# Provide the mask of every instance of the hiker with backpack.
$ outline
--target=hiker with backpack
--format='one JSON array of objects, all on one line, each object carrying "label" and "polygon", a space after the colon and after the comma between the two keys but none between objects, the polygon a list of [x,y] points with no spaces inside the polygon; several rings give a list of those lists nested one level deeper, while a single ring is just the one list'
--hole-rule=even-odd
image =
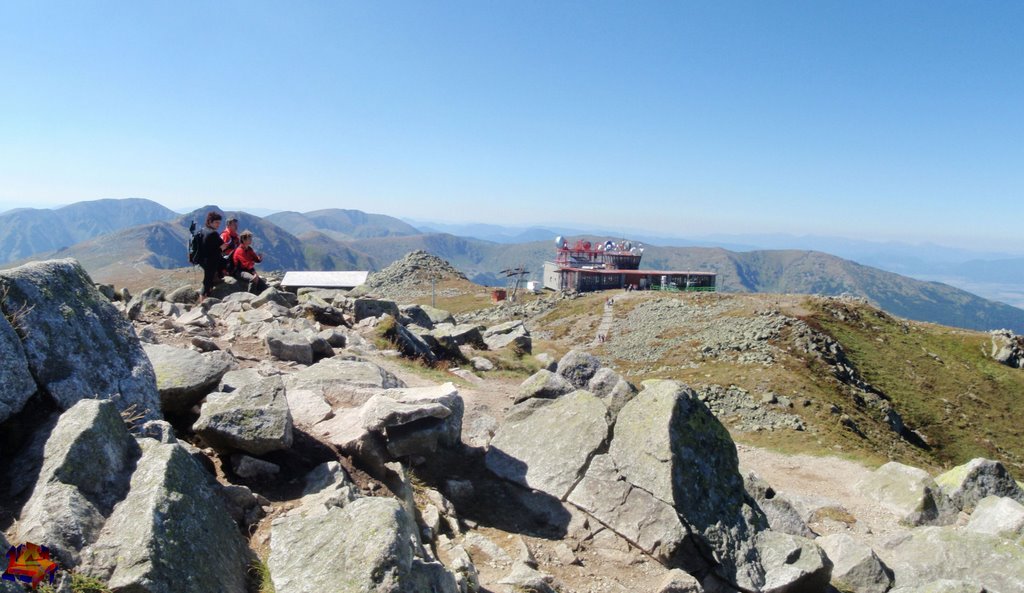
[{"label": "hiker with backpack", "polygon": [[255,264],[262,261],[262,254],[256,253],[252,246],[253,238],[253,234],[250,230],[246,230],[241,233],[240,237],[241,245],[233,251],[233,261],[241,280],[248,281],[248,291],[258,294],[266,288],[266,283],[258,274],[255,269]]},{"label": "hiker with backpack", "polygon": [[204,272],[202,290],[200,302],[210,295],[213,287],[221,278],[225,267],[224,262],[224,254],[225,246],[218,231],[223,216],[218,212],[211,210],[207,213],[205,225],[193,239],[194,243],[198,239],[198,245],[192,250],[196,252],[194,256],[190,255],[191,263],[200,265]]}]

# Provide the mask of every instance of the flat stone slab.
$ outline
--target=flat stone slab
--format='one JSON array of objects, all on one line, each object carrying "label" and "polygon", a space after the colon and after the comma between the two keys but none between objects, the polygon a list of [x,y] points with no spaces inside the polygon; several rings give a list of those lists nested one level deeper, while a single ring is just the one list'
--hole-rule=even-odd
[{"label": "flat stone slab", "polygon": [[291,288],[298,287],[330,288],[349,289],[365,284],[370,271],[287,271],[284,276],[281,283],[282,286]]}]

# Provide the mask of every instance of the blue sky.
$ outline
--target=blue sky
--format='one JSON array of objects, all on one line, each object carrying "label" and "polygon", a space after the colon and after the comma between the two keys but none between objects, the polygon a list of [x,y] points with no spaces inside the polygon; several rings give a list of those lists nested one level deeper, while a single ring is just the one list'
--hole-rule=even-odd
[{"label": "blue sky", "polygon": [[0,209],[29,205],[44,207],[100,198],[145,197],[179,210],[204,205],[305,211],[335,207],[447,222],[539,223],[643,229],[653,234],[788,233],[924,241],[1024,253],[1020,218],[1024,180],[1024,2],[832,2],[313,2],[48,2],[5,0],[0,10]]}]

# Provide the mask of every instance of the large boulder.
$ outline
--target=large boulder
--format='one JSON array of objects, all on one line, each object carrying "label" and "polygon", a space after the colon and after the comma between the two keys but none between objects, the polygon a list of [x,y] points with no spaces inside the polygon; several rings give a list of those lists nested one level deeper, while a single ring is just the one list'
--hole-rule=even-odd
[{"label": "large boulder", "polygon": [[409,330],[399,323],[397,319],[387,314],[383,314],[375,330],[378,336],[391,343],[404,356],[415,359],[419,359],[429,363],[435,362],[437,358],[431,347],[423,338]]},{"label": "large boulder", "polygon": [[578,388],[586,388],[591,380],[601,367],[600,361],[594,356],[586,352],[574,349],[569,352],[559,361],[556,373],[564,377]]},{"label": "large boulder", "polygon": [[380,317],[386,314],[396,319],[401,315],[398,306],[395,302],[391,301],[363,298],[355,299],[354,306],[354,318],[356,323],[368,318]]},{"label": "large boulder", "polygon": [[685,558],[698,553],[676,511],[671,504],[661,500],[621,478],[621,472],[610,455],[597,455],[590,464],[584,477],[569,495],[568,501],[587,513],[642,550],[664,564],[671,566],[688,565]]},{"label": "large boulder", "polygon": [[552,399],[566,394],[576,390],[572,383],[560,375],[542,369],[525,380],[519,387],[514,397],[514,404],[533,398],[543,398]]},{"label": "large boulder", "polygon": [[989,496],[978,502],[975,507],[965,528],[970,531],[1012,538],[1016,538],[1024,535],[1024,506],[1015,500],[1005,497]]},{"label": "large boulder", "polygon": [[[764,569],[756,561],[755,538],[768,527],[765,517],[744,489],[743,480],[739,473],[736,449],[727,431],[688,386],[672,381],[644,381],[642,391],[622,408],[617,418],[608,452],[625,480],[674,508],[701,545],[713,551],[720,564],[716,569],[725,578],[750,588],[764,584]],[[679,566],[690,571],[699,569],[703,559],[690,557]]]},{"label": "large boulder", "polygon": [[757,541],[757,548],[760,564],[765,572],[764,583],[759,586],[762,593],[818,593],[826,590],[830,580],[833,564],[818,545],[808,538],[768,530],[759,534]]},{"label": "large boulder", "polygon": [[5,316],[10,314],[5,306],[4,315],[0,315],[0,360],[5,361],[0,367],[0,423],[21,410],[30,397],[36,392],[36,385],[29,368],[25,353],[18,335]]},{"label": "large boulder", "polygon": [[509,347],[519,353],[530,353],[532,349],[532,339],[528,330],[522,320],[517,320],[496,325],[486,329],[483,333],[483,339],[488,349],[493,350]]},{"label": "large boulder", "polygon": [[1024,336],[1016,335],[1007,330],[995,330],[991,332],[991,355],[994,360],[1001,363],[1014,368],[1024,368]]},{"label": "large boulder", "polygon": [[975,458],[965,464],[956,467],[936,477],[935,482],[956,509],[971,512],[978,501],[988,496],[999,496],[1012,498],[1024,504],[1024,493],[1002,463],[984,458]]},{"label": "large boulder", "polygon": [[405,387],[403,382],[377,364],[363,360],[347,360],[328,358],[296,372],[285,375],[283,379],[287,391],[298,390],[307,390],[318,394],[334,407],[358,407],[380,392],[387,389]]},{"label": "large boulder", "polygon": [[36,382],[63,411],[85,398],[112,399],[120,411],[131,410],[147,419],[158,419],[162,417],[153,368],[145,354],[130,322],[100,293],[79,263],[71,259],[31,263],[0,272],[0,293],[5,295],[1,305],[5,316],[15,318],[28,366]]},{"label": "large boulder", "polygon": [[926,471],[896,462],[888,462],[854,485],[860,493],[876,501],[899,518],[901,523],[911,526],[948,522],[951,518],[948,501],[936,483]]},{"label": "large boulder", "polygon": [[606,419],[607,409],[601,401],[587,391],[577,391],[553,400],[530,399],[514,407],[507,416],[505,422],[492,439],[485,460],[486,466],[498,476],[530,488],[543,491],[563,501],[582,475],[588,462],[608,437],[609,427]]},{"label": "large boulder", "polygon": [[432,325],[443,324],[455,324],[455,319],[451,312],[427,305],[417,305],[420,309],[428,318]]},{"label": "large boulder", "polygon": [[749,473],[745,478],[745,486],[747,491],[754,499],[765,515],[772,530],[808,538],[816,537],[814,533],[807,525],[803,518],[790,501],[778,495],[770,485],[754,473]]},{"label": "large boulder", "polygon": [[452,447],[460,443],[464,405],[462,397],[451,382],[437,386],[391,389],[371,398],[360,410],[364,429],[377,434],[383,439],[390,455],[397,458],[415,454],[422,455],[435,451],[438,446]]},{"label": "large boulder", "polygon": [[431,332],[438,340],[449,339],[459,346],[469,346],[481,350],[487,349],[487,345],[483,338],[481,330],[481,326],[472,324],[450,325],[452,324],[437,324]]},{"label": "large boulder", "polygon": [[279,360],[296,362],[310,366],[314,360],[313,346],[309,338],[300,332],[295,331],[273,330],[266,335],[264,340],[267,351],[269,355]]},{"label": "large boulder", "polygon": [[141,452],[134,438],[129,434],[115,405],[108,400],[82,400],[61,415],[46,442],[41,469],[31,496],[23,509],[18,525],[19,541],[45,542],[68,569],[79,563],[79,551],[96,540],[105,520],[116,504],[126,495],[133,467]]},{"label": "large boulder", "polygon": [[895,573],[895,587],[911,587],[943,580],[957,580],[998,592],[1024,591],[1024,548],[1017,542],[997,536],[945,527],[926,526],[911,530],[905,535],[897,536],[877,550]]},{"label": "large boulder", "polygon": [[247,577],[251,556],[245,541],[214,489],[209,476],[182,446],[144,439],[139,442],[143,453],[132,476],[129,494],[116,507],[104,526],[99,538],[84,556],[83,571],[106,582],[110,590],[155,593],[206,593],[215,582],[217,590],[232,593],[244,593],[247,589]]},{"label": "large boulder", "polygon": [[284,386],[280,376],[272,376],[257,383],[246,385],[232,393],[212,393],[201,408],[200,416],[192,428],[209,445],[221,451],[241,450],[258,455],[289,448],[293,442],[292,420],[285,394]]},{"label": "large boulder", "polygon": [[144,349],[156,372],[156,383],[160,396],[162,410],[172,413],[186,411],[201,400],[216,387],[224,375],[237,365],[234,357],[223,351],[201,353],[194,350],[159,344],[145,344]]},{"label": "large boulder", "polygon": [[272,522],[268,564],[275,589],[292,593],[319,593],[325,591],[347,591],[369,593],[418,593],[426,591],[441,593],[457,593],[455,578],[436,563],[428,563],[417,557],[411,542],[415,541],[416,524],[395,499],[377,497],[363,497],[341,505],[303,505]]},{"label": "large boulder", "polygon": [[853,593],[885,593],[893,586],[893,573],[878,557],[870,547],[847,533],[839,533],[818,538],[816,541],[826,553],[833,563],[832,584],[836,589]]},{"label": "large boulder", "polygon": [[587,383],[586,389],[606,402],[610,412],[614,418],[628,401],[634,397],[637,391],[635,387],[614,370],[603,366],[591,377]]}]

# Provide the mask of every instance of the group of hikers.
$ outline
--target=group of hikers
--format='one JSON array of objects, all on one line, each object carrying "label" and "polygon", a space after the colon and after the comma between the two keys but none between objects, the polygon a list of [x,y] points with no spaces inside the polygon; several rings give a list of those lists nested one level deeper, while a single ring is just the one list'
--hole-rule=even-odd
[{"label": "group of hikers", "polygon": [[208,211],[205,224],[201,231],[201,252],[200,264],[204,272],[202,290],[202,298],[210,297],[213,286],[229,275],[248,282],[248,291],[258,293],[266,288],[266,281],[259,276],[255,269],[255,264],[262,261],[262,256],[252,248],[253,234],[249,229],[238,233],[238,220],[234,217],[228,218],[225,231],[219,232],[222,216],[218,211]]}]

